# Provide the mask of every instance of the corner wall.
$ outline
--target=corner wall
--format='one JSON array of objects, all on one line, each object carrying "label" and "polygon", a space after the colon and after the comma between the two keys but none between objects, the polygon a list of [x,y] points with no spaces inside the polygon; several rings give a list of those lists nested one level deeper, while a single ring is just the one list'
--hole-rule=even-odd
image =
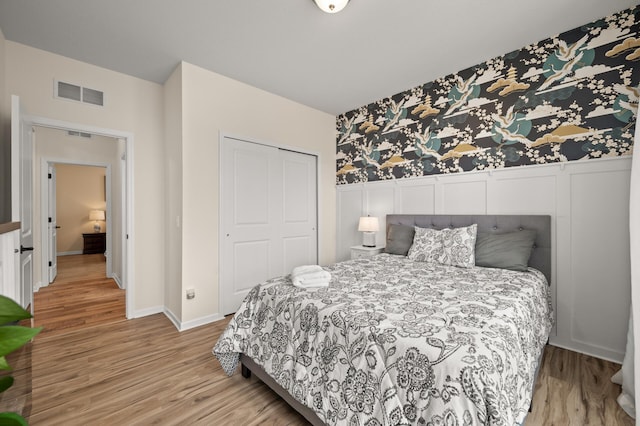
[{"label": "corner wall", "polygon": [[183,174],[182,289],[194,288],[196,292],[195,300],[182,299],[182,323],[197,321],[219,312],[218,260],[219,228],[219,138],[222,133],[318,153],[319,184],[319,257],[321,265],[335,261],[336,206],[335,177],[335,117],[187,63],[182,62],[182,136]]},{"label": "corner wall", "polygon": [[165,276],[165,308],[172,321],[178,321],[182,316],[182,222],[183,218],[182,203],[183,162],[182,157],[182,65],[179,65],[164,84],[164,98],[165,118],[164,122],[165,144],[164,148],[165,154],[164,165],[165,210],[166,214],[165,223],[166,241],[164,270]]},{"label": "corner wall", "polygon": [[[134,134],[134,158],[127,161],[133,161],[134,231],[135,241],[134,254],[135,286],[132,315],[138,316],[161,311],[164,304],[164,208],[163,89],[160,85],[13,42],[5,41],[6,93],[19,95],[28,114],[75,123],[127,132]],[[53,98],[53,81],[56,79],[101,90],[105,92],[105,107],[100,107]]]},{"label": "corner wall", "polygon": [[5,50],[6,40],[0,28],[0,223],[11,221],[11,196],[10,191],[11,187],[10,152],[10,115],[9,102],[6,90]]}]

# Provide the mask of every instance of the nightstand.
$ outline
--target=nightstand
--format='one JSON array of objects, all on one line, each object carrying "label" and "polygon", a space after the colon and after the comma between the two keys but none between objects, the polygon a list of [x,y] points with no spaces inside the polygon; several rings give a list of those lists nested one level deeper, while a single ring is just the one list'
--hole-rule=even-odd
[{"label": "nightstand", "polygon": [[373,256],[384,252],[384,247],[367,247],[361,245],[357,246],[353,246],[350,248],[351,254],[351,259],[369,258]]},{"label": "nightstand", "polygon": [[83,254],[88,254],[105,253],[106,249],[106,233],[83,233],[84,246],[83,247]]}]

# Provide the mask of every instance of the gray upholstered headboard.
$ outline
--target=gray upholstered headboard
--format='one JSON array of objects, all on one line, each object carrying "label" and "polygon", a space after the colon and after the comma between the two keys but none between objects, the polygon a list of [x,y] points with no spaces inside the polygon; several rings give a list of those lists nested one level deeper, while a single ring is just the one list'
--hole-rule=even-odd
[{"label": "gray upholstered headboard", "polygon": [[391,214],[386,217],[387,229],[387,235],[389,224],[399,224],[438,229],[468,226],[474,224],[478,224],[478,232],[493,233],[502,233],[528,229],[537,231],[534,247],[528,265],[539,270],[546,276],[548,282],[551,283],[551,217],[546,215],[413,215]]}]

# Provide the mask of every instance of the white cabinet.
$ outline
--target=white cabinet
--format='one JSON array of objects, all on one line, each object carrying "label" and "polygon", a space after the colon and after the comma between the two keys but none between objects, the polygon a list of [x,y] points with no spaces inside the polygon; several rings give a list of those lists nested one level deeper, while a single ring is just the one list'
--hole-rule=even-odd
[{"label": "white cabinet", "polygon": [[20,263],[19,250],[20,244],[19,223],[0,224],[0,294],[8,297],[20,303],[22,302],[22,296],[20,286],[19,271]]}]

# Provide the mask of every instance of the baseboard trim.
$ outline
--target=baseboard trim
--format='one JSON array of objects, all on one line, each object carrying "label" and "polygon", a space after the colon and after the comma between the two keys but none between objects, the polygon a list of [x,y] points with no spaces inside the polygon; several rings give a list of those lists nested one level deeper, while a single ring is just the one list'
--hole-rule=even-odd
[{"label": "baseboard trim", "polygon": [[180,322],[173,312],[169,309],[165,307],[163,311],[165,315],[174,325],[178,331],[181,331],[180,326]]},{"label": "baseboard trim", "polygon": [[134,312],[131,318],[139,318],[156,314],[165,312],[164,311],[164,306],[154,306],[156,307],[152,307],[134,311]]},{"label": "baseboard trim", "polygon": [[165,307],[164,312],[168,319],[173,323],[177,330],[181,332],[187,330],[211,323],[224,319],[224,316],[218,313],[213,314],[185,322],[181,322],[170,309],[166,308]]},{"label": "baseboard trim", "polygon": [[116,283],[120,289],[124,289],[123,285],[121,281],[121,280],[117,274],[113,273],[110,278],[112,278]]},{"label": "baseboard trim", "polygon": [[78,255],[83,254],[83,251],[81,250],[77,251],[73,251],[61,252],[57,252],[57,256],[61,256]]},{"label": "baseboard trim", "polygon": [[618,364],[621,364],[625,354],[618,353],[614,351],[599,348],[595,348],[591,346],[582,344],[576,342],[572,342],[573,344],[558,339],[550,338],[549,344],[553,346],[590,356]]},{"label": "baseboard trim", "polygon": [[42,282],[38,282],[34,284],[33,285],[33,292],[37,292],[42,288],[48,286],[48,283],[47,285],[43,285]]}]

